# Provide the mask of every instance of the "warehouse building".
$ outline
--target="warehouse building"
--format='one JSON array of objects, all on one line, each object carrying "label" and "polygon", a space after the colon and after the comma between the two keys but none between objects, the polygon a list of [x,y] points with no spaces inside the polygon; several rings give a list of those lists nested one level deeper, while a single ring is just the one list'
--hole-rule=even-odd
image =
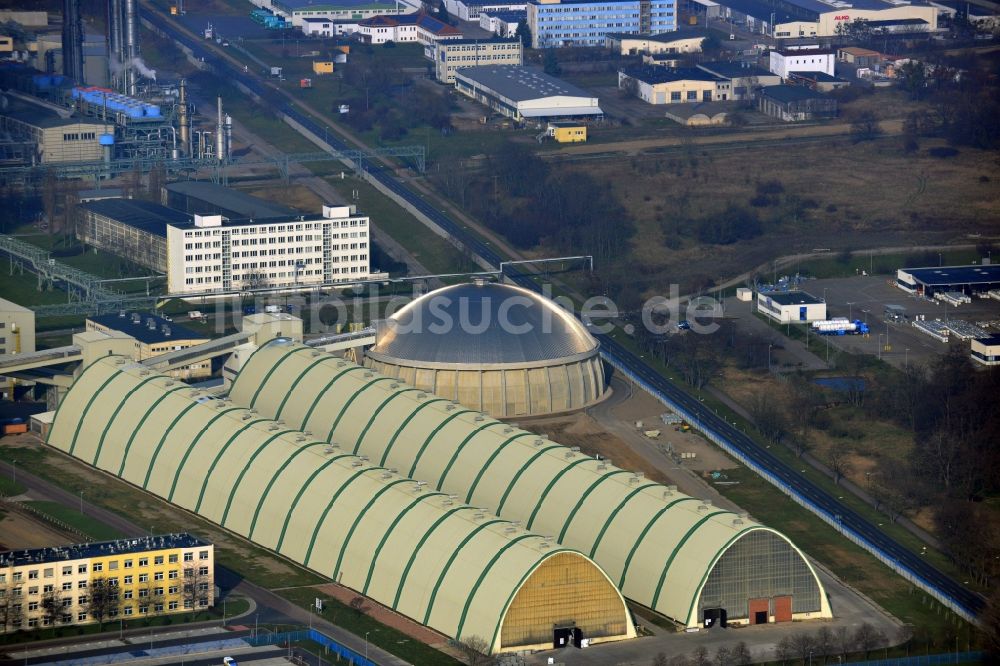
[{"label": "warehouse building", "polygon": [[973,339],[971,342],[971,358],[976,362],[984,365],[991,366],[1000,365],[1000,335],[992,335],[988,337]]},{"label": "warehouse building", "polygon": [[298,213],[292,208],[257,197],[235,189],[209,182],[195,181],[182,181],[165,185],[161,190],[161,202],[164,206],[190,214],[211,215],[220,215],[234,219],[259,219],[291,217]]},{"label": "warehouse building", "polygon": [[526,8],[526,0],[444,0],[448,13],[464,21],[476,21],[484,13],[509,12],[524,12]]},{"label": "warehouse building", "polygon": [[1000,265],[985,264],[983,265],[927,267],[923,268],[903,268],[897,270],[896,285],[904,291],[930,297],[939,292],[960,292],[970,294],[1000,289]]},{"label": "warehouse building", "polygon": [[769,61],[770,71],[784,80],[788,79],[792,72],[820,72],[833,76],[835,72],[835,56],[833,50],[815,49],[803,49],[799,50],[772,50],[769,55]]},{"label": "warehouse building", "polygon": [[597,340],[573,317],[553,303],[528,290],[510,285],[483,282],[442,287],[413,301],[379,326],[375,346],[365,352],[365,363],[374,370],[496,417],[534,416],[581,409],[596,403],[606,394],[606,383]]},{"label": "warehouse building", "polygon": [[827,316],[825,302],[805,292],[799,291],[790,291],[786,292],[758,292],[757,297],[757,311],[780,323],[801,323],[825,320]]},{"label": "warehouse building", "polygon": [[231,219],[221,215],[191,215],[152,203],[120,199],[110,199],[80,204],[83,218],[77,227],[77,236],[83,242],[166,274],[169,294],[220,292],[267,287],[297,289],[312,285],[363,280],[372,276],[369,260],[369,217],[356,213],[354,206],[324,206],[321,216],[294,215],[285,217],[254,219]]},{"label": "warehouse building", "polygon": [[332,0],[328,2],[309,0],[251,0],[253,5],[270,11],[290,21],[294,27],[301,29],[306,18],[319,18],[335,20],[357,20],[382,15],[408,14],[419,8],[419,3],[410,4],[386,0]]},{"label": "warehouse building", "polygon": [[702,43],[709,35],[709,30],[682,26],[675,31],[658,34],[652,34],[610,33],[605,36],[605,47],[610,49],[621,55],[656,54],[675,54],[698,53],[702,52]]},{"label": "warehouse building", "polygon": [[517,11],[493,10],[481,12],[479,16],[479,23],[480,27],[497,36],[510,38],[516,36],[519,26],[526,24],[527,19],[525,10]]},{"label": "warehouse building", "polygon": [[[491,652],[554,646],[586,639],[591,643],[635,637],[635,630],[622,596],[604,571],[585,555],[443,493],[286,424],[175,381],[118,355],[96,359],[78,378],[57,411],[47,444],[215,523],[454,639],[483,638]],[[273,344],[290,344],[280,337]]]},{"label": "warehouse building", "polygon": [[730,100],[744,100],[753,99],[759,89],[766,86],[777,85],[782,82],[779,76],[749,62],[743,61],[730,62],[726,60],[698,63],[697,67],[716,76],[729,81]]},{"label": "warehouse building", "polygon": [[493,66],[461,69],[455,72],[456,89],[500,114],[518,121],[529,119],[583,118],[603,116],[603,112],[598,104],[598,98],[577,87],[544,73],[538,68],[514,66]]},{"label": "warehouse building", "polygon": [[[4,607],[0,622],[0,633],[37,629],[55,625],[69,626],[189,612],[206,609],[214,604],[214,546],[187,533],[180,533],[35,549],[0,552],[0,587],[9,597],[2,600]],[[92,595],[109,588],[111,593],[102,593],[101,601],[91,602]]]},{"label": "warehouse building", "polygon": [[532,39],[532,48],[569,47],[604,47],[608,34],[663,34],[677,29],[676,0],[531,0],[526,4],[528,24]]},{"label": "warehouse building", "polygon": [[[465,407],[334,356],[301,345],[277,342],[264,345],[245,361],[231,388],[230,397],[262,414],[316,434],[318,438],[427,483],[428,490],[447,493],[552,537],[564,547],[574,548],[593,557],[628,598],[691,628],[717,624],[754,624],[832,616],[824,589],[810,563],[786,537],[741,515],[720,509],[631,472]],[[489,353],[493,336],[486,334],[483,345],[467,351]],[[454,337],[441,333],[441,347]]]},{"label": "warehouse building", "polygon": [[113,125],[91,119],[74,116],[63,117],[46,107],[26,102],[21,99],[8,96],[6,105],[0,113],[0,131],[7,135],[4,143],[15,142],[28,144],[27,153],[19,156],[26,164],[42,164],[101,160],[103,155],[102,136],[113,133]]},{"label": "warehouse building", "polygon": [[488,39],[458,39],[435,42],[432,48],[431,57],[434,63],[436,80],[451,84],[455,84],[455,71],[459,69],[493,65],[511,65],[520,66],[523,62],[523,47],[520,39],[500,38]]},{"label": "warehouse building", "polygon": [[739,0],[693,0],[694,7],[700,6],[708,19],[717,19],[736,24],[750,32],[781,39],[826,38],[838,37],[847,25],[857,21],[866,21],[870,27],[885,31],[932,32],[937,30],[938,9],[931,3],[923,0],[910,0],[905,2],[897,0]]},{"label": "warehouse building", "polygon": [[761,88],[757,96],[757,106],[760,111],[768,115],[787,122],[801,121],[836,117],[838,112],[837,99],[805,87],[785,85],[775,85]]},{"label": "warehouse building", "polygon": [[[123,311],[117,314],[96,315],[88,317],[85,322],[86,330],[106,333],[117,331],[135,339],[135,350],[132,356],[133,360],[140,361],[208,342],[210,337],[174,323],[158,315]],[[211,360],[207,359],[193,364],[172,370],[168,373],[173,378],[187,381],[208,378],[212,373]]]},{"label": "warehouse building", "polygon": [[619,89],[630,90],[639,98],[651,104],[674,104],[704,102],[727,100],[731,94],[730,82],[700,68],[672,68],[648,65],[639,67],[630,67],[619,71]]}]

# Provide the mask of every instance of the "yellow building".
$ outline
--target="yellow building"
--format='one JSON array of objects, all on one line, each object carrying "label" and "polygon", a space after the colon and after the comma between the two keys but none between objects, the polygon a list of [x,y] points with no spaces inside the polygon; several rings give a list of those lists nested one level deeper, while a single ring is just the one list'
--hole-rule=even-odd
[{"label": "yellow building", "polygon": [[582,124],[571,122],[550,122],[548,125],[548,133],[556,142],[561,143],[586,142],[587,138],[587,126]]},{"label": "yellow building", "polygon": [[[189,348],[209,341],[210,337],[176,324],[154,314],[124,313],[89,317],[86,321],[86,330],[102,332],[119,331],[135,338],[134,360],[141,361],[171,352]],[[211,360],[205,360],[173,370],[167,374],[177,379],[187,380],[208,378],[211,374]]]},{"label": "yellow building", "polygon": [[[0,299],[0,356],[35,352],[35,316],[33,311],[18,304],[4,299]],[[14,393],[15,379],[0,377],[0,399],[14,399]]]},{"label": "yellow building", "polygon": [[0,552],[0,633],[28,630],[56,625],[79,625],[110,620],[195,611],[214,605],[214,546],[189,534],[183,533],[29,550]]},{"label": "yellow building", "polygon": [[314,61],[312,64],[313,73],[320,75],[325,74],[330,74],[334,72],[334,61]]}]

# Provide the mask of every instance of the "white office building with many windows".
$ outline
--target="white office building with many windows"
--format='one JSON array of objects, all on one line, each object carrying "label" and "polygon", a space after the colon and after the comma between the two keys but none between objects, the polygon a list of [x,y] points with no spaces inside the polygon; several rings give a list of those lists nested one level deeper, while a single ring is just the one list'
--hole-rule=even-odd
[{"label": "white office building with many windows", "polygon": [[310,218],[302,216],[293,219],[231,220],[219,215],[195,215],[190,225],[167,225],[166,232],[168,289],[171,294],[199,293],[209,291],[227,291],[271,287],[295,288],[326,283],[363,280],[369,278],[369,217],[357,214],[354,206],[323,206],[322,217]]}]

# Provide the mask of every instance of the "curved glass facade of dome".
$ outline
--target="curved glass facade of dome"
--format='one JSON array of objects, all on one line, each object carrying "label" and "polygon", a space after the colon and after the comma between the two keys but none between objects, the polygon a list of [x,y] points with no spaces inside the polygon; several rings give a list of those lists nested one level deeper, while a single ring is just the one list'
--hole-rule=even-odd
[{"label": "curved glass facade of dome", "polygon": [[374,370],[496,417],[534,416],[581,409],[601,399],[606,387],[603,365],[599,357],[599,343],[575,317],[550,300],[523,288],[503,284],[479,282],[449,286],[423,295],[380,324],[375,346],[366,351],[365,364]]}]

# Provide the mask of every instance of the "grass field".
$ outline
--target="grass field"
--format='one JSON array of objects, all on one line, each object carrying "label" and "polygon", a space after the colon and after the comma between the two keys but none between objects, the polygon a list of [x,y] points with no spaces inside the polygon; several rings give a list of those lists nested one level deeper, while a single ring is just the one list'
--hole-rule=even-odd
[{"label": "grass field", "polygon": [[[895,138],[853,145],[847,139],[821,143],[793,143],[779,148],[746,146],[708,151],[693,145],[672,154],[628,158],[612,156],[554,167],[567,173],[585,172],[610,185],[636,226],[631,251],[598,270],[617,270],[638,281],[641,291],[661,293],[670,283],[680,283],[682,293],[733,276],[785,254],[808,253],[816,248],[855,249],[938,242],[974,232],[985,236],[1000,233],[1000,166],[991,152],[962,148],[957,156],[945,159],[930,156],[925,150],[942,142],[926,140],[921,151],[906,155]],[[704,245],[694,237],[687,222],[719,215],[730,205],[746,206],[762,219],[763,234],[757,238],[728,245]],[[756,207],[749,202],[756,196],[758,183],[777,180],[783,191],[774,203]],[[815,273],[842,272],[837,267],[819,264]]]},{"label": "grass field", "polygon": [[107,526],[103,523],[82,513],[77,509],[73,509],[53,501],[26,501],[24,504],[57,521],[64,523],[89,536],[95,541],[103,541],[123,538],[125,535]]},{"label": "grass field", "polygon": [[312,588],[280,590],[280,595],[304,608],[312,607],[315,598],[323,599],[324,609],[319,615],[324,619],[358,636],[368,636],[369,642],[409,662],[415,666],[457,666],[459,662],[435,649],[420,642],[395,629],[381,624],[362,612],[357,611],[335,599]]},{"label": "grass field", "polygon": [[353,201],[353,191],[357,190],[358,196],[357,202],[359,210],[371,216],[372,223],[387,233],[405,248],[432,273],[444,273],[474,270],[471,261],[465,257],[445,239],[431,231],[394,202],[383,195],[366,182],[352,176],[344,180],[329,177],[327,181],[348,201]]},{"label": "grass field", "polygon": [[8,477],[0,477],[0,496],[10,497],[18,495],[25,492],[26,488],[21,484]]}]

